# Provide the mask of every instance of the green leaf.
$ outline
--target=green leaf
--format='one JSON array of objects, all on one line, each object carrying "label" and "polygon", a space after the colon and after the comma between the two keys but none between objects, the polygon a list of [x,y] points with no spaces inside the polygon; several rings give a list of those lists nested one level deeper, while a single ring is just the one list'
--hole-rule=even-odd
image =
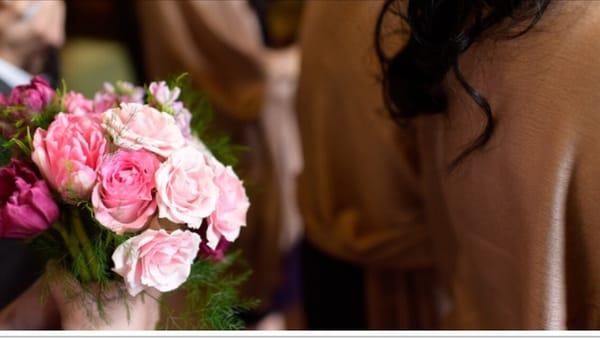
[{"label": "green leaf", "polygon": [[165,315],[159,327],[166,329],[193,329],[234,330],[243,329],[245,324],[238,314],[258,306],[258,300],[242,299],[238,291],[239,287],[249,278],[251,272],[241,260],[241,252],[237,251],[227,255],[220,263],[204,259],[197,260],[192,266],[190,275],[182,287],[185,292],[184,310],[176,314],[163,302],[161,310]]},{"label": "green leaf", "polygon": [[7,140],[4,137],[0,136],[0,166],[4,166],[8,164],[10,162],[11,156],[11,150]]}]

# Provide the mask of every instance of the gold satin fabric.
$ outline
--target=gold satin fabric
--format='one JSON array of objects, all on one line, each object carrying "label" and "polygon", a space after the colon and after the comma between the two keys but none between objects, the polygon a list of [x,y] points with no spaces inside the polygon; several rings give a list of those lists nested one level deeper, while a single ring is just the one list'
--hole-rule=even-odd
[{"label": "gold satin fabric", "polygon": [[244,1],[224,1],[215,0],[193,1],[188,0],[176,1],[136,1],[139,18],[148,73],[152,77],[177,75],[183,71],[189,73],[194,84],[206,91],[219,110],[241,120],[251,120],[256,118],[260,110],[264,89],[264,74],[258,59],[260,40],[260,33],[250,8]]},{"label": "gold satin fabric", "polygon": [[297,103],[297,112],[302,141],[305,166],[299,182],[299,201],[305,223],[307,238],[320,249],[332,256],[361,265],[366,271],[368,324],[372,328],[432,328],[435,322],[432,301],[431,247],[421,206],[421,195],[416,174],[416,149],[415,136],[411,131],[398,128],[389,118],[384,109],[380,86],[377,79],[378,66],[373,47],[375,20],[382,6],[382,1],[307,1],[300,36],[302,57]]},{"label": "gold satin fabric", "polygon": [[417,123],[424,198],[432,236],[436,237],[439,261],[449,285],[451,305],[446,325],[460,328],[537,329],[599,328],[600,227],[598,175],[600,171],[600,93],[598,84],[600,79],[600,4],[588,1],[556,1],[533,31],[518,39],[489,41],[478,44],[460,60],[467,80],[488,99],[495,113],[497,128],[491,141],[485,148],[474,153],[452,172],[448,172],[447,166],[481,130],[483,121],[481,112],[450,75],[447,86],[451,102],[447,115],[422,118]]}]

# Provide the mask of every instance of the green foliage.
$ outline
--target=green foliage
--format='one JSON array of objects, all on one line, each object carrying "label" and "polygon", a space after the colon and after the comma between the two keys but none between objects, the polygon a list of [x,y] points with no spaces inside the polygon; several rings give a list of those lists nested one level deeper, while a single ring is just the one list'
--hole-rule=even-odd
[{"label": "green foliage", "polygon": [[73,277],[81,283],[83,287],[90,284],[107,284],[117,276],[111,271],[112,263],[110,256],[117,246],[130,237],[126,235],[118,235],[99,225],[93,216],[91,209],[87,204],[81,204],[77,206],[62,204],[60,217],[58,221],[54,223],[50,229],[31,239],[32,246],[44,263],[54,261],[65,268]]},{"label": "green foliage", "polygon": [[[31,239],[30,243],[41,262],[47,266],[46,273],[47,284],[61,277],[60,283],[64,285],[65,298],[80,302],[86,310],[91,312],[94,305],[102,320],[104,316],[104,308],[107,292],[115,281],[119,280],[118,276],[111,270],[112,266],[111,255],[117,246],[130,237],[118,235],[99,225],[93,216],[90,206],[84,203],[76,205],[60,204],[61,211],[59,220],[53,224],[51,228]],[[116,290],[122,294],[123,299],[126,299],[126,294],[122,287]],[[65,279],[64,272],[70,277]]]},{"label": "green foliage", "polygon": [[0,166],[4,166],[8,164],[10,162],[11,156],[11,151],[10,146],[8,143],[8,139],[7,141],[4,137],[0,136]]},{"label": "green foliage", "polygon": [[[240,262],[242,254],[238,251],[227,255],[223,260],[219,262],[203,259],[198,260],[193,264],[189,278],[182,286],[185,293],[185,302],[183,311],[177,314],[170,310],[168,306],[164,301],[161,311],[167,315],[160,326],[165,329],[201,329],[224,330],[236,330],[244,328],[244,323],[238,315],[242,312],[253,308],[259,303],[255,300],[242,300],[237,289],[249,278],[251,271]],[[239,274],[239,270],[246,271]]]},{"label": "green foliage", "polygon": [[61,82],[61,87],[57,88],[55,97],[53,101],[46,107],[42,113],[33,117],[33,122],[36,127],[40,127],[44,129],[47,129],[49,125],[54,119],[55,115],[61,112],[65,112],[64,98],[68,91],[66,83],[63,78]]}]

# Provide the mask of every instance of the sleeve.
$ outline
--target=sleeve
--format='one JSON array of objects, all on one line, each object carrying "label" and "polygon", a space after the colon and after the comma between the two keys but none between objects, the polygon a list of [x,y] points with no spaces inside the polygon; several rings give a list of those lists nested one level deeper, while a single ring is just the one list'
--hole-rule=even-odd
[{"label": "sleeve", "polygon": [[262,106],[265,76],[262,67],[261,37],[259,24],[251,9],[246,2],[194,1],[138,1],[138,11],[145,54],[146,67],[150,77],[163,77],[188,71],[194,84],[207,92],[217,109],[237,119],[250,120],[256,119]]}]

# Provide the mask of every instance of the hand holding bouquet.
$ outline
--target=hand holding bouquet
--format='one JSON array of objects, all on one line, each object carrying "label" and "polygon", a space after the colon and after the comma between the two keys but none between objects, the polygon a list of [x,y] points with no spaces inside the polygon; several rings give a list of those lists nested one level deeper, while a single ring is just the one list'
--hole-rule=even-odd
[{"label": "hand holding bouquet", "polygon": [[[218,263],[228,245],[236,239],[245,223],[249,203],[243,184],[231,167],[222,163],[199,138],[206,128],[201,116],[194,116],[179,99],[182,90],[176,85],[169,86],[164,82],[153,82],[145,90],[127,83],[108,84],[90,100],[81,94],[63,89],[55,91],[40,77],[35,77],[29,85],[16,87],[8,96],[0,96],[0,130],[2,134],[0,155],[0,237],[32,239],[30,245],[72,275],[85,291],[96,296],[96,303],[101,307],[103,295],[122,281],[128,294],[133,297],[143,292],[166,292],[174,290],[191,281],[193,286],[222,284],[231,287],[236,283],[220,281]],[[233,297],[229,297],[221,306],[234,306]],[[210,297],[210,289],[200,293]],[[197,301],[200,294],[191,292]]]}]

